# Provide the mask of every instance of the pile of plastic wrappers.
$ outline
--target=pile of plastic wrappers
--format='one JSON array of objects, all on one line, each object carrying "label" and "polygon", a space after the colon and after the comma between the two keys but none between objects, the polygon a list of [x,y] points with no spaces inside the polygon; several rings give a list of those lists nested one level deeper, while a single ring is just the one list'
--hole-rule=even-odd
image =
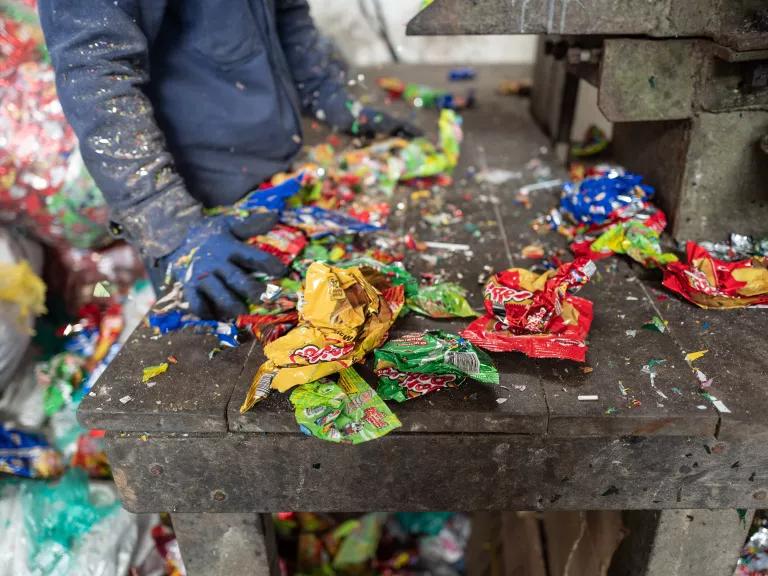
[{"label": "pile of plastic wrappers", "polygon": [[663,286],[702,308],[736,308],[765,304],[768,300],[768,239],[756,239],[733,233],[728,242],[698,244],[688,241],[685,252],[687,263],[680,262],[676,253],[662,251],[661,236],[667,222],[665,214],[651,202],[654,192],[650,186],[643,184],[641,176],[629,173],[617,166],[597,166],[564,185],[560,205],[538,221],[537,226],[548,226],[572,239],[571,249],[576,256],[598,260],[616,254],[625,254],[646,268],[660,268],[663,272]]},{"label": "pile of plastic wrappers", "polygon": [[753,525],[753,531],[742,549],[737,566],[737,574],[740,576],[763,576],[768,573],[768,520],[765,511],[756,513]]},{"label": "pile of plastic wrappers", "polygon": [[[405,401],[471,380],[495,386],[500,378],[489,353],[519,352],[533,358],[556,358],[585,362],[594,303],[575,294],[596,272],[596,261],[622,253],[646,268],[661,268],[665,286],[702,307],[735,307],[763,303],[768,296],[765,244],[734,235],[729,245],[711,245],[720,260],[695,243],[688,244],[688,264],[681,263],[675,253],[663,250],[661,236],[668,219],[652,201],[654,190],[638,176],[615,166],[596,166],[576,175],[563,185],[559,204],[533,224],[541,231],[556,230],[570,239],[574,258],[571,262],[552,261],[544,271],[513,268],[489,274],[483,289],[484,314],[477,313],[467,301],[467,291],[456,283],[421,281],[404,266],[406,252],[419,249],[421,243],[410,234],[395,234],[385,227],[397,185],[417,189],[448,186],[458,159],[461,139],[461,118],[448,108],[440,112],[438,141],[387,139],[363,148],[339,149],[329,142],[308,150],[308,161],[289,174],[281,174],[232,208],[218,209],[244,212],[263,209],[280,210],[280,224],[272,231],[249,241],[281,259],[291,270],[285,278],[270,280],[260,303],[251,304],[249,314],[233,319],[226,330],[218,323],[216,334],[227,333],[235,346],[238,330],[248,329],[263,345],[266,360],[256,374],[240,410],[246,412],[272,392],[289,393],[301,431],[328,441],[354,444],[377,438],[401,426],[398,418],[383,400]],[[440,330],[407,333],[390,340],[388,334],[402,316],[417,314],[440,319],[466,319],[467,326],[456,333]],[[203,322],[187,316],[172,301],[164,300],[149,321],[161,333]],[[375,390],[362,378],[356,365],[366,363],[379,379]]]},{"label": "pile of plastic wrappers", "polygon": [[465,552],[472,524],[467,514],[444,512],[406,513],[371,513],[360,516],[330,515],[292,512],[274,515],[282,573],[321,576],[337,574],[377,574],[385,576],[398,574],[456,576],[465,573]]},{"label": "pile of plastic wrappers", "polygon": [[65,120],[56,95],[53,69],[48,61],[32,1],[0,1],[0,519],[0,576],[87,574],[96,569],[105,574],[178,575],[184,573],[174,535],[157,515],[135,516],[121,509],[103,447],[103,431],[81,429],[75,418],[76,407],[155,299],[137,254],[125,244],[109,244],[106,205],[83,165],[74,134]]},{"label": "pile of plastic wrappers", "polygon": [[73,131],[66,122],[56,94],[53,69],[47,58],[42,33],[36,20],[34,1],[5,1],[0,6],[0,222],[22,223],[37,237],[51,244],[61,242],[80,248],[89,248],[104,243],[108,237],[106,228],[107,210],[101,194],[84,167]]}]

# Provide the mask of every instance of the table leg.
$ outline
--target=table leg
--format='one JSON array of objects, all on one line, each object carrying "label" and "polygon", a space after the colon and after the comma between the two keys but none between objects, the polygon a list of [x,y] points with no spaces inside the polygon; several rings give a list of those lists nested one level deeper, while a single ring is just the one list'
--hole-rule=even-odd
[{"label": "table leg", "polygon": [[271,516],[267,514],[245,513],[174,513],[171,518],[188,576],[228,576],[235,574],[246,576],[278,576],[276,545],[275,536]]},{"label": "table leg", "polygon": [[729,576],[733,574],[740,550],[745,541],[754,511],[748,511],[744,522],[733,509],[719,510],[694,509],[690,510],[628,511],[623,514],[624,521],[629,533],[615,554],[608,576],[700,576],[706,574]]}]

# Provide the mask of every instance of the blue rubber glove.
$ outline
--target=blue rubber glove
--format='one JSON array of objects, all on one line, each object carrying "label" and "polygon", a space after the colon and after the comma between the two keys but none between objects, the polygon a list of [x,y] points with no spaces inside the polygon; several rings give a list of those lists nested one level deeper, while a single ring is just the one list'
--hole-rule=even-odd
[{"label": "blue rubber glove", "polygon": [[389,114],[380,110],[368,107],[364,107],[357,117],[357,121],[353,126],[351,132],[355,135],[364,138],[373,138],[377,135],[384,135],[411,138],[420,136],[424,133],[420,128],[407,121]]},{"label": "blue rubber glove", "polygon": [[165,270],[170,264],[170,272],[174,281],[182,283],[184,299],[189,303],[189,311],[201,318],[231,319],[248,312],[247,303],[257,303],[264,290],[264,284],[253,277],[253,272],[274,278],[286,274],[286,267],[274,256],[245,243],[245,239],[268,232],[278,220],[276,212],[252,213],[244,218],[228,215],[204,217],[201,222],[192,227],[182,245],[173,252],[161,258],[159,263]]}]

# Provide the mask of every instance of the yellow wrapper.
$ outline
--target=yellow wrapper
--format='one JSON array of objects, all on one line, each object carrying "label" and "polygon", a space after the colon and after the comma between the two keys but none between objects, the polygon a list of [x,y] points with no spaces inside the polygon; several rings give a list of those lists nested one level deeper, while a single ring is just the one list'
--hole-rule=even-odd
[{"label": "yellow wrapper", "polygon": [[0,301],[7,302],[17,305],[19,325],[26,330],[31,317],[34,317],[46,312],[45,301],[46,286],[42,279],[36,274],[27,261],[22,261],[17,264],[0,263]]},{"label": "yellow wrapper", "polygon": [[257,372],[240,410],[244,413],[273,389],[283,392],[297,385],[311,382],[340,371],[363,359],[366,354],[381,344],[403,305],[404,293],[401,286],[389,289],[383,294],[367,281],[358,267],[340,269],[316,261],[307,270],[302,304],[299,314],[299,326],[265,346],[264,350],[267,360]]}]

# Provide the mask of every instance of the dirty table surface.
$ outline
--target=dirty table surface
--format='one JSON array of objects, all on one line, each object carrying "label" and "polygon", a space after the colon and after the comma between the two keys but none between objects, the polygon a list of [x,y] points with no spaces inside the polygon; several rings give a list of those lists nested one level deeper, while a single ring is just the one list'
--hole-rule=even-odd
[{"label": "dirty table surface", "polygon": [[[461,492],[479,491],[481,495],[466,496],[465,510],[492,506],[482,497],[484,482],[529,458],[530,478],[510,484],[498,483],[495,506],[580,507],[579,492],[535,487],[561,477],[596,475],[594,457],[601,461],[603,476],[616,473],[620,479],[606,479],[592,489],[595,497],[630,492],[626,498],[600,503],[600,507],[741,504],[761,495],[759,464],[767,455],[753,453],[756,439],[768,435],[768,365],[763,338],[768,328],[768,310],[704,311],[661,288],[660,273],[644,271],[619,256],[597,262],[598,272],[579,295],[594,301],[594,314],[586,363],[531,359],[516,353],[492,354],[501,375],[501,386],[489,387],[475,382],[392,406],[404,426],[388,436],[352,450],[300,436],[287,394],[275,393],[244,415],[238,412],[250,382],[264,357],[254,341],[209,357],[216,338],[183,332],[157,337],[147,328],[139,327],[81,405],[79,416],[84,425],[110,430],[110,455],[126,506],[136,510],[189,508],[197,496],[175,497],[181,479],[161,488],[148,488],[137,479],[153,461],[166,469],[194,438],[196,461],[183,474],[209,476],[213,466],[259,486],[245,490],[242,497],[213,502],[204,492],[193,509],[239,507],[249,498],[260,499],[259,508],[361,510],[369,506],[388,507],[385,499],[359,499],[342,490],[337,498],[303,499],[288,488],[264,488],[277,477],[295,477],[295,470],[304,467],[319,476],[321,461],[337,461],[337,467],[364,459],[406,459],[414,464],[414,479],[448,459],[465,459],[476,473],[459,479]],[[478,68],[478,81],[447,84],[445,67],[406,66],[365,72],[365,82],[376,95],[375,77],[393,73],[404,79],[446,86],[461,93],[470,85],[477,90],[478,108],[463,113],[465,137],[453,187],[422,200],[412,198],[408,188],[395,195],[389,228],[429,240],[471,244],[472,252],[441,257],[433,267],[419,252],[408,254],[405,266],[414,273],[439,272],[445,280],[459,281],[470,290],[470,303],[481,310],[481,273],[536,263],[521,256],[522,247],[538,242],[548,249],[561,249],[568,260],[567,241],[555,232],[538,235],[529,223],[556,204],[559,190],[532,192],[529,208],[514,200],[521,185],[566,176],[528,112],[528,99],[496,95],[494,88],[501,79],[520,77],[524,69],[500,66]],[[455,332],[467,325],[467,320],[441,321],[411,315],[397,322],[391,334],[436,327]],[[458,206],[465,214],[458,224],[434,228],[422,220],[421,211],[441,204]],[[686,351],[709,350],[695,365],[713,379],[710,394],[722,401],[719,411],[700,391],[697,379],[684,359]],[[477,183],[470,175],[485,168],[517,171],[520,177],[498,186]],[[179,360],[150,387],[141,383],[142,368],[165,361],[171,353]],[[409,495],[414,508],[449,506],[456,502],[417,490]],[[434,137],[437,113],[423,110],[415,117]],[[656,314],[669,322],[665,333],[641,329]],[[249,451],[271,464],[258,474],[247,464]],[[632,486],[646,471],[657,484],[652,498],[648,487]],[[654,386],[643,367],[651,360],[660,360]],[[729,451],[708,468],[696,458],[712,457]],[[621,474],[602,461],[611,457],[622,462]],[[226,493],[240,483],[217,478]],[[706,488],[684,492],[681,488],[707,481]],[[318,139],[322,133],[308,127],[307,140]],[[485,470],[489,450],[497,467]],[[679,482],[663,486],[673,470]],[[374,382],[368,365],[360,371]],[[442,455],[432,455],[433,446],[441,446]],[[578,400],[581,395],[597,396],[597,400]],[[726,485],[739,493],[724,496]]]}]

